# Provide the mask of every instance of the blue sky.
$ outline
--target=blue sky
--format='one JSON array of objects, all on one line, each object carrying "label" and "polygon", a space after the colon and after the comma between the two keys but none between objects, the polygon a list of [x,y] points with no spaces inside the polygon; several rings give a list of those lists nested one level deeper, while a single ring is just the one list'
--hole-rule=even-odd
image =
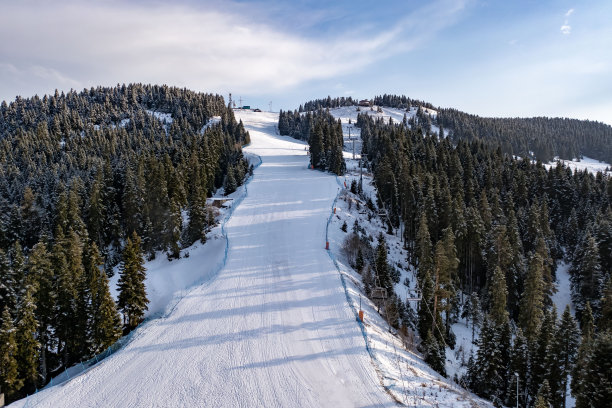
[{"label": "blue sky", "polygon": [[134,82],[164,83],[242,98],[244,103],[267,109],[271,100],[273,110],[294,108],[304,101],[329,95],[365,98],[384,93],[401,94],[484,116],[562,116],[597,120],[612,124],[612,1],[479,1],[475,0],[403,1],[229,1],[225,0],[166,2],[108,0],[97,2],[23,0],[18,2],[0,0],[0,34],[4,40],[0,44],[0,99],[11,100],[17,95],[27,96],[100,85]]}]

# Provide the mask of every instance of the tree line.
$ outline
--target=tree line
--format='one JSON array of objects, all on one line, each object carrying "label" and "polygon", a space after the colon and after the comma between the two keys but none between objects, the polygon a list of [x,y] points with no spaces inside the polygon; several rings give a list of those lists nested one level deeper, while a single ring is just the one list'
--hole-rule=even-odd
[{"label": "tree line", "polygon": [[[555,157],[570,160],[585,156],[612,164],[612,126],[596,121],[561,118],[538,117],[526,118],[506,118],[482,117],[450,108],[439,108],[428,102],[398,95],[382,94],[371,99],[370,104],[405,110],[418,107],[416,118],[409,118],[414,126],[418,124],[425,132],[432,130],[432,125],[437,126],[448,134],[456,144],[461,138],[470,141],[477,139],[487,143],[494,148],[500,146],[504,153],[548,162],[553,161]],[[319,99],[300,104],[299,113],[347,106],[356,106],[358,101],[350,97]],[[436,114],[431,115],[425,112],[424,108],[436,110]]]},{"label": "tree line", "polygon": [[[250,137],[221,96],[165,86],[130,84],[106,88],[100,87],[82,91],[17,99],[0,105],[0,293],[1,328],[0,333],[0,385],[10,399],[18,398],[45,384],[52,377],[73,364],[99,353],[140,322],[146,308],[144,259],[151,259],[161,253],[172,259],[180,257],[182,250],[198,240],[205,241],[206,232],[215,224],[214,215],[206,203],[207,197],[222,187],[227,194],[237,188],[251,169],[242,154],[241,148]],[[118,303],[113,302],[107,282],[118,265],[120,270]],[[219,124],[209,125],[212,116],[221,116]]]},{"label": "tree line", "polygon": [[310,162],[313,167],[320,170],[329,171],[338,175],[342,175],[346,170],[346,164],[343,157],[343,148],[344,142],[341,122],[333,118],[328,109],[324,110],[321,109],[316,111],[302,114],[298,111],[279,111],[279,118],[278,126],[280,135],[287,135],[302,140],[308,141],[309,146]]}]

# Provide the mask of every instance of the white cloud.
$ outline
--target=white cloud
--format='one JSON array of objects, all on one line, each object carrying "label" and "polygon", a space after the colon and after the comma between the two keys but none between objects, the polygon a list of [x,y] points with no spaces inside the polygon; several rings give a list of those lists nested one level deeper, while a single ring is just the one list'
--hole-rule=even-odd
[{"label": "white cloud", "polygon": [[564,23],[561,27],[560,30],[562,34],[567,35],[571,34],[571,30],[572,28],[569,24],[569,17],[574,13],[574,9],[572,8],[565,13],[565,18]]},{"label": "white cloud", "polygon": [[[462,8],[456,5],[451,13],[446,0],[414,11],[397,24],[373,36],[348,33],[329,39],[314,39],[283,31],[250,18],[241,4],[239,13],[230,11],[232,3],[222,11],[194,6],[153,3],[127,4],[113,1],[86,4],[70,0],[51,2],[27,1],[4,4],[0,20],[0,37],[14,40],[0,42],[0,69],[5,74],[0,77],[0,99],[11,99],[17,94],[27,95],[72,87],[76,88],[127,82],[163,83],[208,91],[239,90],[243,92],[280,91],[311,80],[326,79],[357,71],[379,59],[414,48],[424,42],[434,33],[453,21],[453,14]],[[436,21],[436,25],[423,27],[424,21]]]}]

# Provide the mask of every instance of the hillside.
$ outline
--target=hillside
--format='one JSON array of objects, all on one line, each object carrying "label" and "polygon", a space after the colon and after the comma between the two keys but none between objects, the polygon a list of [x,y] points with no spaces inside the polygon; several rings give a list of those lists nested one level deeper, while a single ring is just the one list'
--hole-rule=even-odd
[{"label": "hillside", "polygon": [[[390,108],[408,113],[408,118],[417,114],[414,124],[422,128],[424,132],[438,132],[439,126],[444,129],[445,135],[449,135],[455,143],[461,140],[480,140],[495,148],[499,146],[507,154],[548,162],[552,161],[557,157],[563,160],[581,159],[585,156],[606,163],[612,163],[612,126],[598,122],[565,118],[536,117],[532,118],[496,118],[482,117],[446,107],[436,107],[431,103],[402,96],[384,94],[368,100],[369,105],[376,110]],[[335,98],[328,97],[307,102],[300,106],[299,111],[314,111],[320,109],[355,108],[358,101],[349,97]],[[369,111],[369,107],[360,107],[362,112]]]}]

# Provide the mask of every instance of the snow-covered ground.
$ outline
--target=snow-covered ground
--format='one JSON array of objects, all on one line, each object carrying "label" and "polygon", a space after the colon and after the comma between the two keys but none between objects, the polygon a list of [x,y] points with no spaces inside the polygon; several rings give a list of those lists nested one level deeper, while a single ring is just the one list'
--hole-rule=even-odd
[{"label": "snow-covered ground", "polygon": [[563,262],[560,262],[557,267],[556,272],[556,292],[552,295],[552,300],[556,307],[559,317],[563,312],[568,304],[573,315],[575,315],[575,310],[571,298],[571,291],[569,269],[570,265]]},{"label": "snow-covered ground", "polygon": [[[141,326],[122,349],[82,374],[58,386],[51,387],[30,397],[26,406],[48,407],[233,406],[334,406],[395,406],[393,399],[385,392],[341,283],[338,272],[324,248],[326,222],[339,187],[334,176],[307,169],[308,160],[304,145],[286,137],[273,136],[278,115],[264,113],[242,112],[238,116],[251,132],[252,144],[244,150],[262,156],[263,164],[256,170],[247,195],[225,226],[229,242],[228,260],[225,267],[211,279],[191,289],[164,318],[150,320]],[[216,261],[190,253],[190,257],[176,263],[175,274],[186,268],[205,269]],[[23,407],[27,402],[21,399],[12,406]],[[435,393],[425,385],[421,392]]]},{"label": "snow-covered ground", "polygon": [[[198,242],[182,254],[188,253],[189,257],[171,261],[171,263],[162,252],[154,261],[146,262],[147,276],[145,284],[149,301],[146,317],[163,313],[175,296],[181,297],[186,289],[203,280],[219,269],[223,261],[225,245],[225,240],[221,233],[221,227],[216,227],[209,235],[205,246]],[[116,300],[118,295],[117,283],[119,276],[118,270],[110,281],[111,293]]]},{"label": "snow-covered ground", "polygon": [[574,171],[582,171],[586,170],[593,174],[600,172],[605,173],[612,174],[612,165],[598,160],[583,156],[583,158],[579,160],[577,159],[571,160],[559,160],[558,158],[548,163],[543,165],[548,169],[553,168],[560,162],[568,167]]},{"label": "snow-covered ground", "polygon": [[173,120],[172,115],[169,113],[162,112],[156,111],[146,110],[146,112],[162,122],[162,123],[167,124],[171,124]]},{"label": "snow-covered ground", "polygon": [[341,119],[343,124],[348,123],[349,119],[353,123],[356,123],[358,114],[367,114],[375,119],[382,118],[388,121],[390,117],[395,123],[400,123],[403,119],[405,113],[408,119],[409,119],[416,114],[416,108],[411,108],[409,112],[401,109],[381,107],[382,112],[378,112],[378,106],[373,106],[372,109],[366,107],[348,106],[346,107],[342,107],[330,109],[330,113],[337,119]]},{"label": "snow-covered ground", "polygon": [[208,128],[221,122],[221,116],[213,116],[213,117],[209,119],[207,123],[201,128],[200,133],[203,134]]}]

